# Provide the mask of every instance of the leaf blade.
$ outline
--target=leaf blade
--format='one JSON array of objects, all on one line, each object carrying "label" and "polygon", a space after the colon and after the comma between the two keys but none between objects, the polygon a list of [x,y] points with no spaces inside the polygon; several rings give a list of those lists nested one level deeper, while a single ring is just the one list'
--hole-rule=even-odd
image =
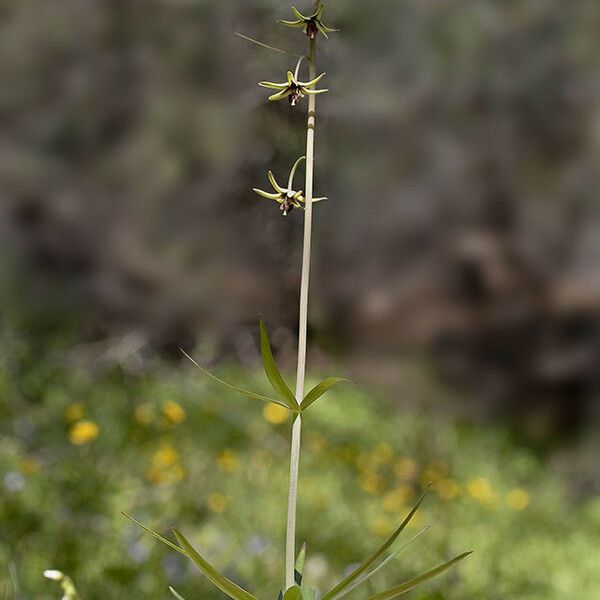
[{"label": "leaf blade", "polygon": [[298,412],[299,407],[294,395],[283,378],[277,367],[273,356],[266,326],[261,318],[259,322],[261,354],[265,373],[274,390],[281,398],[292,412]]},{"label": "leaf blade", "polygon": [[409,546],[426,532],[430,528],[427,526],[397,550],[391,553],[378,565],[357,580],[346,589],[335,597],[334,600],[338,600],[353,591],[373,576],[387,565],[392,560],[401,553]]},{"label": "leaf blade", "polygon": [[260,400],[264,402],[277,404],[287,409],[290,407],[282,401],[239,388],[219,378],[203,367],[188,354],[185,351],[181,350],[185,357],[187,358],[205,374],[224,387],[250,398]]},{"label": "leaf blade", "polygon": [[172,549],[180,553],[185,555],[185,552],[178,546],[162,536],[131,516],[123,512],[122,511],[122,515],[144,531]]},{"label": "leaf blade", "polygon": [[172,594],[177,600],[185,600],[173,587],[169,586],[169,590]]},{"label": "leaf blade", "polygon": [[329,592],[322,596],[321,600],[330,600],[339,595],[354,582],[373,565],[386,550],[391,546],[408,524],[421,504],[427,493],[427,490],[425,490],[415,505],[399,526],[376,551],[376,552],[360,565],[338,584]]},{"label": "leaf blade", "polygon": [[295,565],[294,574],[294,580],[297,585],[301,586],[306,557],[306,543],[303,543],[300,551],[297,557]]},{"label": "leaf blade", "polygon": [[469,551],[461,554],[450,560],[416,577],[396,586],[367,598],[367,600],[391,600],[409,591],[421,583],[438,575],[447,570],[470,555],[473,551]]},{"label": "leaf blade", "polygon": [[185,554],[202,572],[214,585],[234,600],[257,600],[254,596],[218,572],[191,544],[179,530],[173,528],[173,532]]},{"label": "leaf blade", "polygon": [[313,387],[305,396],[301,405],[302,410],[305,410],[333,387],[339,383],[349,381],[345,378],[337,377],[331,377],[323,380]]}]

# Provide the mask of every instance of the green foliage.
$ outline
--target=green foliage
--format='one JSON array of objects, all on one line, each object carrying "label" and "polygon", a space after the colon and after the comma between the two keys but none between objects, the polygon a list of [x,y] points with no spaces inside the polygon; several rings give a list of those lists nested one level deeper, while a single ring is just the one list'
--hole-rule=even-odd
[{"label": "green foliage", "polygon": [[298,403],[293,393],[286,383],[278,369],[272,354],[270,342],[264,321],[261,318],[259,323],[260,335],[260,344],[262,360],[265,373],[270,383],[274,390],[289,408],[293,412],[298,412],[299,408]]},{"label": "green foliage", "polygon": [[473,552],[466,552],[424,573],[401,584],[393,587],[387,590],[369,597],[367,600],[391,600],[409,591],[418,585],[442,573],[461,561],[471,554]]},{"label": "green foliage", "polygon": [[[269,403],[262,414],[253,403],[238,403],[230,410],[238,392],[228,389],[217,391],[196,369],[167,370],[139,378],[114,371],[96,376],[39,356],[27,363],[14,354],[0,358],[0,465],[2,492],[0,507],[0,565],[14,563],[21,597],[56,600],[54,589],[40,575],[45,567],[56,566],[73,577],[84,600],[163,597],[170,583],[182,597],[215,600],[223,596],[183,555],[177,543],[165,548],[139,533],[139,526],[123,527],[122,509],[165,533],[175,524],[195,539],[216,569],[260,598],[274,598],[281,586],[281,530],[286,514],[280,502],[288,481],[288,421],[274,420]],[[330,390],[326,404],[315,403],[308,414],[301,476],[304,493],[300,498],[300,539],[309,541],[303,580],[322,590],[332,589],[349,567],[373,552],[374,539],[386,540],[396,527],[394,520],[416,502],[417,489],[433,479],[428,500],[413,517],[404,532],[413,536],[431,522],[426,543],[412,542],[413,551],[395,556],[391,546],[387,563],[348,598],[363,598],[412,578],[464,548],[475,547],[478,553],[454,573],[450,588],[441,580],[425,585],[415,597],[419,600],[480,600],[496,589],[496,598],[562,600],[567,597],[595,598],[600,588],[596,549],[600,531],[600,504],[594,496],[577,498],[555,469],[511,438],[501,425],[474,427],[446,414],[399,413],[371,394],[351,386]],[[221,368],[219,378],[239,381],[244,388],[260,390],[265,374]],[[97,438],[75,445],[69,435],[80,420],[94,421],[100,430]],[[174,402],[186,413],[183,420],[169,405]]]},{"label": "green foliage", "polygon": [[200,554],[189,542],[182,533],[175,529],[173,531],[181,547],[186,554],[210,581],[221,590],[234,600],[257,600],[254,596],[243,589],[233,582],[222,575],[203,558]]},{"label": "green foliage", "polygon": [[399,526],[379,548],[376,552],[355,569],[343,580],[330,591],[323,596],[322,600],[330,600],[343,597],[352,584],[369,570],[392,545],[409,523],[421,504],[425,496],[426,492],[424,492],[415,505]]}]

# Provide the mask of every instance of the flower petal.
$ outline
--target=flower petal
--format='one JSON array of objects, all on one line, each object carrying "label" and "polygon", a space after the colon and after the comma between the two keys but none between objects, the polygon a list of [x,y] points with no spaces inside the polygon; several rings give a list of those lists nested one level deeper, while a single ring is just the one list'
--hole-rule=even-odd
[{"label": "flower petal", "polygon": [[292,93],[290,89],[289,88],[268,97],[269,102],[270,101],[278,101],[287,97]]},{"label": "flower petal", "polygon": [[275,190],[281,194],[285,194],[287,191],[280,186],[276,180],[272,171],[268,171],[268,178],[271,184]]},{"label": "flower petal", "polygon": [[265,88],[268,88],[280,90],[286,89],[288,87],[288,83],[278,83],[266,81],[262,81],[258,83],[258,85]]},{"label": "flower petal", "polygon": [[278,202],[280,198],[280,194],[266,192],[257,188],[253,188],[253,191],[257,194],[267,199],[273,200]]},{"label": "flower petal", "polygon": [[308,88],[312,87],[318,83],[326,74],[327,73],[323,73],[312,80],[311,80],[307,82],[297,82],[299,86],[304,87],[308,87]]}]

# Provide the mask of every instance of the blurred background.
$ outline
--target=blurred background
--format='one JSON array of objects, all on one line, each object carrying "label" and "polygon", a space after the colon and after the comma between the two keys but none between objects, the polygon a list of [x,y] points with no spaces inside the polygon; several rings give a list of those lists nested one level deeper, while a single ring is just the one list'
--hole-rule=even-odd
[{"label": "blurred background", "polygon": [[[242,387],[265,391],[257,338],[257,314],[267,319],[278,362],[294,381],[302,212],[283,218],[275,205],[252,194],[252,187],[268,188],[267,169],[284,181],[294,160],[305,151],[304,107],[267,103],[257,80],[280,81],[296,60],[236,37],[235,31],[298,54],[306,52],[306,37],[275,22],[290,15],[287,2],[269,0],[0,0],[0,598],[52,600],[60,592],[40,575],[48,567],[72,574],[84,600],[137,597],[167,598],[169,583],[188,597],[223,597],[181,559],[142,535],[119,514],[126,511],[164,533],[176,525],[198,543],[213,563],[262,598],[275,597],[281,586],[290,422],[278,412],[215,388],[181,356],[180,347]],[[318,98],[316,193],[330,199],[316,206],[309,334],[309,376],[344,374],[355,383],[321,400],[307,420],[300,489],[300,535],[310,545],[306,577],[322,590],[382,542],[428,480],[438,482],[416,527],[433,528],[355,597],[363,597],[467,548],[477,551],[460,569],[412,594],[421,600],[594,598],[600,594],[597,554],[600,525],[600,209],[596,197],[600,182],[600,4],[595,0],[344,0],[328,0],[325,22],[343,31],[319,45],[319,63],[331,92]],[[298,0],[298,9],[308,12],[312,3]]]}]

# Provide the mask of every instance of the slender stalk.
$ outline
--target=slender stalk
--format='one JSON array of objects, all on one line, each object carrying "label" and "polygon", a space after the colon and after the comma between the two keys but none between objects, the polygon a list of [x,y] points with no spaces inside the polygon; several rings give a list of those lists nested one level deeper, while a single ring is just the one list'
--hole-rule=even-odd
[{"label": "slender stalk", "polygon": [[[312,226],[313,183],[314,163],[314,140],[316,105],[316,95],[310,94],[308,98],[308,110],[307,129],[304,232],[299,313],[299,333],[296,390],[295,394],[297,402],[301,404],[304,394],[306,359],[308,300],[310,269]],[[286,581],[286,590],[294,585],[295,544],[296,530],[296,514],[301,434],[301,417],[297,416],[294,421],[292,429],[288,507],[286,537],[286,559],[285,563]],[[316,39],[310,39],[309,54],[309,80],[316,78]]]}]

